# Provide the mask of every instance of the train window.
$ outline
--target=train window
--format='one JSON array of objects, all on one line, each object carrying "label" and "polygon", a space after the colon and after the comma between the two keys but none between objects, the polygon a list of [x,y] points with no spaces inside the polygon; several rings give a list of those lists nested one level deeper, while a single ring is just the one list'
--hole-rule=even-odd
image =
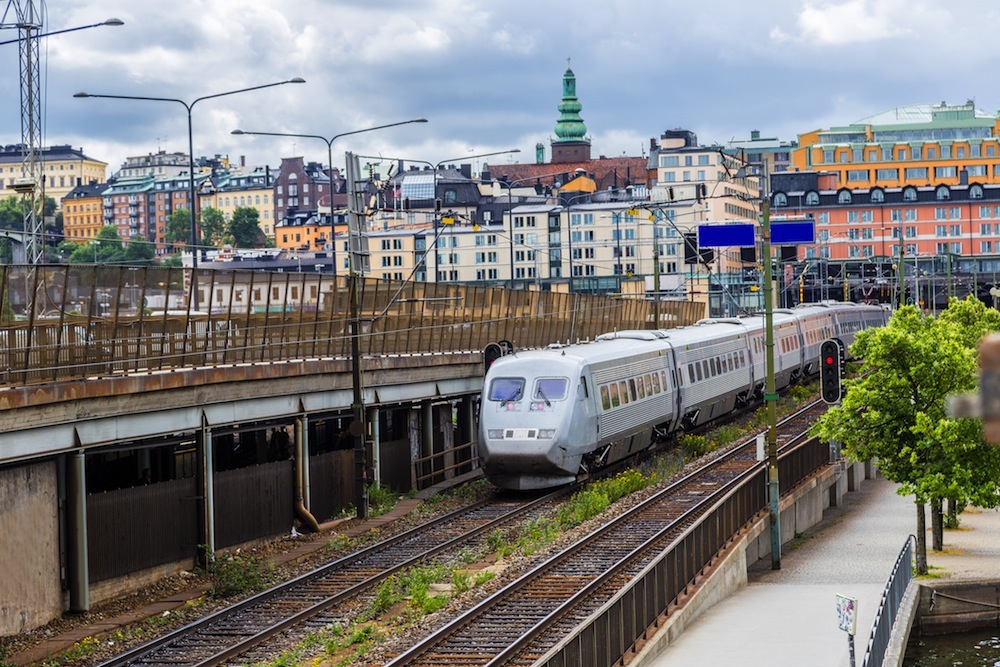
[{"label": "train window", "polygon": [[637,393],[636,384],[634,379],[629,379],[628,382],[630,400],[634,402],[638,399]]},{"label": "train window", "polygon": [[700,381],[703,379],[703,369],[701,364],[696,363],[695,366],[697,380]]},{"label": "train window", "polygon": [[694,365],[692,364],[688,364],[688,368],[690,380],[691,384],[695,382],[695,376]]},{"label": "train window", "polygon": [[[644,377],[645,390],[647,395],[652,395],[654,394],[651,377],[648,373]],[[658,393],[658,389],[657,391],[655,393]]]},{"label": "train window", "polygon": [[[667,391],[669,385],[668,382],[666,373],[663,371],[661,371],[662,385],[663,391]],[[654,384],[656,384],[656,377],[654,374]],[[660,391],[658,384],[657,391]]]},{"label": "train window", "polygon": [[638,399],[643,399],[646,395],[645,388],[642,376],[641,376],[635,381],[636,393]]},{"label": "train window", "polygon": [[710,379],[708,360],[702,360],[701,363],[704,379]]},{"label": "train window", "polygon": [[617,383],[611,383],[609,387],[611,402],[612,407],[617,407],[621,405],[621,401],[619,393],[619,388]]},{"label": "train window", "polygon": [[623,405],[629,403],[629,394],[627,385],[625,381],[619,381],[619,387],[621,399]]},{"label": "train window", "polygon": [[728,371],[731,372],[733,371],[735,366],[732,353],[729,353],[726,358]]},{"label": "train window", "polygon": [[610,409],[612,405],[608,386],[600,386],[600,393],[602,406],[605,411]]},{"label": "train window", "polygon": [[578,384],[579,390],[582,393],[581,397],[585,398],[589,396],[588,384],[587,386],[586,378],[581,376],[579,386]]},{"label": "train window", "polygon": [[533,396],[533,400],[561,400],[566,399],[568,387],[568,379],[564,378],[540,378],[536,380]]},{"label": "train window", "polygon": [[495,379],[491,382],[488,400],[493,401],[500,401],[505,403],[519,400],[523,398],[525,382],[523,378],[501,377]]}]

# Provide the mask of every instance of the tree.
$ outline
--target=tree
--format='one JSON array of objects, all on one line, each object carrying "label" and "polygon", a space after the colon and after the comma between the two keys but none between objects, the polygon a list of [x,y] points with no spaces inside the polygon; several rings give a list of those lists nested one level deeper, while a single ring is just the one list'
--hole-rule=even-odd
[{"label": "tree", "polygon": [[167,225],[167,232],[166,237],[169,242],[189,244],[191,240],[191,214],[188,209],[180,208],[172,212],[168,218]]},{"label": "tree", "polygon": [[199,225],[202,239],[205,244],[210,245],[219,246],[221,243],[226,230],[226,222],[224,214],[218,208],[212,207],[207,207],[201,211],[199,216],[200,220]]},{"label": "tree", "polygon": [[144,240],[134,239],[125,246],[124,259],[125,263],[132,265],[151,265],[155,256],[155,248],[152,244]]},{"label": "tree", "polygon": [[264,243],[264,238],[259,226],[259,213],[255,208],[247,207],[237,207],[234,212],[227,231],[232,236],[235,246],[245,248],[262,247]]},{"label": "tree", "polygon": [[86,243],[76,245],[68,259],[68,263],[79,264],[111,264],[124,262],[125,251],[122,242],[114,225],[106,225],[101,228],[95,240]]},{"label": "tree", "polygon": [[24,213],[22,199],[20,196],[13,195],[0,200],[0,229],[15,230],[22,231],[24,226],[23,221]]},{"label": "tree", "polygon": [[[991,507],[999,502],[997,482],[1000,477],[1000,448],[993,448],[983,442],[981,424],[976,420],[948,418],[946,406],[947,396],[975,390],[978,375],[974,351],[969,347],[956,321],[923,316],[915,306],[900,307],[885,327],[860,331],[850,352],[863,360],[860,377],[844,381],[848,392],[839,407],[831,408],[812,429],[822,439],[841,441],[846,456],[855,460],[876,460],[882,475],[898,484],[899,495],[914,495],[917,512],[917,573],[927,574],[924,504],[947,497]],[[970,313],[962,310],[952,317],[957,321],[966,318]]]}]

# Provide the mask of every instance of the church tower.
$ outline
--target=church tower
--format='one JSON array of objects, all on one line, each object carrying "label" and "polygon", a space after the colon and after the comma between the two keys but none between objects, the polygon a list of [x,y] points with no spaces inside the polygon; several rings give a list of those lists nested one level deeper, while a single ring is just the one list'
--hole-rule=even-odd
[{"label": "church tower", "polygon": [[556,139],[552,141],[552,163],[568,163],[590,161],[591,143],[586,136],[587,129],[580,115],[582,107],[576,96],[576,83],[575,76],[568,63],[568,67],[563,76],[563,89],[562,100],[558,106],[560,116],[555,128]]}]

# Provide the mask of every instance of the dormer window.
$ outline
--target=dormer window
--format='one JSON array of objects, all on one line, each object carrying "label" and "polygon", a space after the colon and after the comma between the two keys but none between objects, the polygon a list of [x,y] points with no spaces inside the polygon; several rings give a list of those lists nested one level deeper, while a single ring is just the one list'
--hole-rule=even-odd
[{"label": "dormer window", "polygon": [[916,188],[912,187],[906,187],[903,191],[903,200],[907,202],[917,201],[917,192]]},{"label": "dormer window", "polygon": [[970,187],[969,192],[969,199],[982,199],[984,196],[984,191],[982,186],[978,184],[975,184]]},{"label": "dormer window", "polygon": [[819,205],[819,196],[817,192],[813,191],[806,192],[805,204],[809,206],[815,206]]},{"label": "dormer window", "polygon": [[871,201],[874,203],[883,203],[885,200],[885,195],[883,190],[879,188],[874,188],[871,192]]},{"label": "dormer window", "polygon": [[935,198],[938,200],[946,200],[950,199],[950,191],[948,187],[943,185],[938,187],[935,191]]},{"label": "dormer window", "polygon": [[787,206],[787,196],[783,193],[779,192],[774,195],[773,202],[774,207],[783,207]]},{"label": "dormer window", "polygon": [[848,190],[841,190],[838,194],[838,203],[843,204],[848,204],[852,203],[852,193]]}]

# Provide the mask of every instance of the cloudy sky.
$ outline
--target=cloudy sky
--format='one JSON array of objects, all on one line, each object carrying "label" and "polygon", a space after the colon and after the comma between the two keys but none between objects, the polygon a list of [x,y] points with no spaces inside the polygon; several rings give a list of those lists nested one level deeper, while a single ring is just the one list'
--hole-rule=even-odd
[{"label": "cloudy sky", "polygon": [[[75,92],[177,98],[189,103],[200,97],[302,76],[307,82],[200,101],[193,108],[195,155],[221,154],[253,165],[276,164],[292,154],[326,163],[326,145],[319,140],[232,136],[233,129],[329,136],[424,116],[429,122],[345,137],[334,142],[334,161],[342,164],[344,151],[428,161],[482,162],[467,157],[519,147],[520,155],[491,158],[490,163],[534,161],[534,144],[553,139],[563,73],[570,57],[594,156],[646,155],[650,139],[673,127],[692,129],[705,144],[749,137],[751,130],[788,140],[810,130],[848,123],[898,105],[975,100],[978,107],[995,112],[1000,102],[995,74],[1000,68],[994,37],[1000,27],[1000,5],[993,0],[812,0],[703,0],[581,0],[577,3],[513,0],[499,3],[470,0],[245,0],[31,0],[44,6],[44,32],[120,18],[126,23],[48,37],[41,42],[44,144],[72,144],[116,170],[126,156],[187,150],[186,111],[177,103],[73,98]],[[0,144],[18,143],[21,137],[17,46],[0,45]],[[0,0],[12,24],[14,8],[30,0]],[[1,30],[0,41],[17,37],[16,30]]]}]

